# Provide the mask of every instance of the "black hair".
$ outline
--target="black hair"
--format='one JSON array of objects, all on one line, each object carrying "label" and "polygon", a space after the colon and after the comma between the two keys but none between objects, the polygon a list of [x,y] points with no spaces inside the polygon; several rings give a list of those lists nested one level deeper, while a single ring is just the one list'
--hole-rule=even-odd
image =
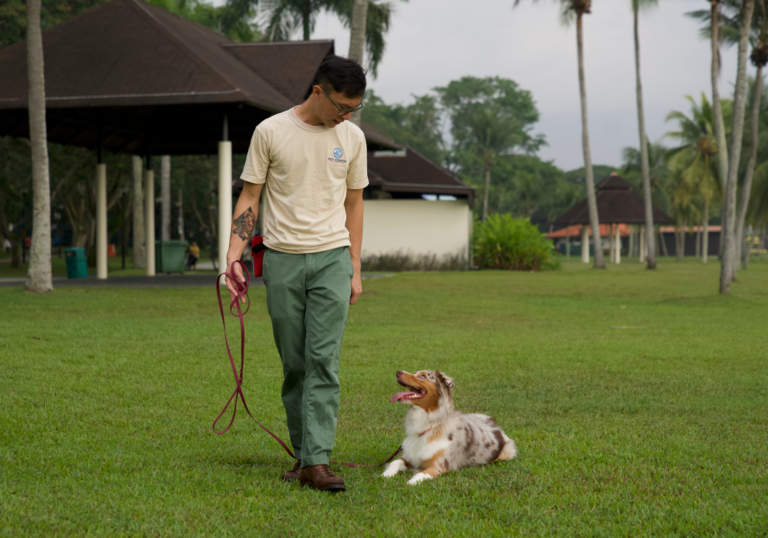
[{"label": "black hair", "polygon": [[336,92],[350,98],[360,97],[364,95],[366,88],[366,75],[367,71],[357,62],[353,60],[334,55],[329,55],[324,58],[315,74],[310,88],[307,94],[307,98],[315,85],[319,85],[329,92]]}]

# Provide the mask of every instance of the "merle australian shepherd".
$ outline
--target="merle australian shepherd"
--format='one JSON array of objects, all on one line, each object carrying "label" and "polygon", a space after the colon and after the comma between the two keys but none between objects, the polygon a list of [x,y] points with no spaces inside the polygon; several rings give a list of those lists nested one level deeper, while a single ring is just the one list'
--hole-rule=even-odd
[{"label": "merle australian shepherd", "polygon": [[479,414],[462,414],[454,408],[452,397],[454,381],[439,371],[421,371],[414,374],[398,370],[397,382],[409,390],[393,395],[390,401],[410,404],[405,421],[406,438],[402,444],[402,456],[391,463],[382,476],[390,478],[406,468],[418,471],[408,483],[414,485],[426,479],[431,479],[447,472],[465,467],[476,466],[514,458],[517,452],[515,442],[506,435],[491,417]]}]

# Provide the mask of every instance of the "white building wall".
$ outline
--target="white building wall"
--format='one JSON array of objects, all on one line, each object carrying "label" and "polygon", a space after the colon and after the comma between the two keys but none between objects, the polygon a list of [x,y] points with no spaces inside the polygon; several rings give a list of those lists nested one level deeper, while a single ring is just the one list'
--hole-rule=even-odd
[{"label": "white building wall", "polygon": [[417,255],[434,254],[441,256],[445,255],[468,254],[472,228],[472,213],[466,200],[446,201],[406,200],[364,200],[364,221],[362,251],[362,256],[379,255],[400,251]]}]

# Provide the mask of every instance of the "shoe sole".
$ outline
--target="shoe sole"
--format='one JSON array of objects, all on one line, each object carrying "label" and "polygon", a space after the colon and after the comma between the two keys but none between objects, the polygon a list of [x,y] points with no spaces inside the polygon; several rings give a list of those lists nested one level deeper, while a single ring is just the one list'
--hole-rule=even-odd
[{"label": "shoe sole", "polygon": [[324,491],[334,493],[346,491],[346,487],[344,485],[340,485],[334,484],[335,485],[330,485],[324,488],[318,488],[310,483],[300,483],[301,486],[313,489],[319,491]]}]

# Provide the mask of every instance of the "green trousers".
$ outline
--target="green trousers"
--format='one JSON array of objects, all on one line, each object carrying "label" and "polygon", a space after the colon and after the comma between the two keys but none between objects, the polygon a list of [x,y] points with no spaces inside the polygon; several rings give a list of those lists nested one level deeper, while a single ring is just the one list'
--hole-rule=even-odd
[{"label": "green trousers", "polygon": [[267,249],[264,257],[263,276],[266,287],[268,312],[272,321],[274,338],[282,361],[284,377],[282,394],[292,446],[296,457],[301,459],[303,467],[328,463],[334,444],[340,394],[340,386],[338,378],[340,349],[348,311],[353,270],[348,246],[323,252],[307,254],[289,254]]}]

